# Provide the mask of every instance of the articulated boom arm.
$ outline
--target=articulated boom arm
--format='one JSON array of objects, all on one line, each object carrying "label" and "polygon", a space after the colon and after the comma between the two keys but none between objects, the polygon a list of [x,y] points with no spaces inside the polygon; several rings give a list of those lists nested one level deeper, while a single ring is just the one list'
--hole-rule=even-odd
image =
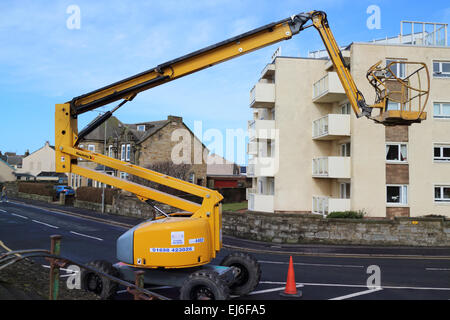
[{"label": "articulated boom arm", "polygon": [[[81,140],[110,117],[113,112],[129,101],[133,100],[138,93],[242,55],[281,41],[289,39],[294,35],[307,28],[314,26],[319,32],[354,111],[358,117],[365,116],[370,118],[373,107],[383,109],[386,102],[371,106],[367,105],[362,94],[358,89],[342,56],[341,52],[329,27],[325,12],[313,11],[308,13],[302,13],[251,31],[203,49],[159,65],[149,70],[84,95],[75,98],[64,104],[56,105],[55,128],[56,162],[56,171],[77,174],[96,180],[109,185],[129,191],[135,194],[143,201],[150,199],[165,203],[200,216],[209,215],[218,210],[218,203],[222,200],[222,196],[217,192],[120,161],[87,151],[77,147]],[[201,197],[204,201],[201,206],[183,199],[148,188],[114,177],[78,166],[77,158],[82,158],[124,172]],[[97,118],[84,129],[78,133],[77,120],[78,116],[84,113],[119,100],[123,100],[117,107]],[[311,19],[312,25],[305,26]]]}]

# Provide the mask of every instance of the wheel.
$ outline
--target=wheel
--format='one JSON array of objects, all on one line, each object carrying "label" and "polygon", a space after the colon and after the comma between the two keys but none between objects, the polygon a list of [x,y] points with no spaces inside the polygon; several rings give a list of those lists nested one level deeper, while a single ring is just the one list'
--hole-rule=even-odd
[{"label": "wheel", "polygon": [[221,279],[217,273],[207,270],[201,270],[191,274],[188,278],[183,284],[180,291],[180,300],[227,300],[229,297],[229,289],[225,282]]},{"label": "wheel", "polygon": [[230,290],[231,294],[242,296],[243,295],[247,295],[255,289],[259,283],[261,276],[261,269],[259,264],[257,260],[252,256],[248,254],[239,252],[235,252],[230,254],[223,259],[220,265],[228,267],[234,267],[237,272],[237,276],[234,282],[230,286]]},{"label": "wheel", "polygon": [[[117,293],[118,284],[114,282],[109,279],[102,277],[98,274],[82,268],[81,275],[81,285],[83,290],[95,293],[97,295],[103,300],[110,300]],[[111,263],[101,260],[97,260],[86,264],[90,267],[104,273],[115,277],[119,277],[119,272],[113,267]]]}]

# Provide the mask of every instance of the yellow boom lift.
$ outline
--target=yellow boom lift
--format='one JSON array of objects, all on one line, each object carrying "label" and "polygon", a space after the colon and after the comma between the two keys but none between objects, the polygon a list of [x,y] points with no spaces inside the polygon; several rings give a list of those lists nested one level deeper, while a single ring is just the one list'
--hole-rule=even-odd
[{"label": "yellow boom lift", "polygon": [[[326,14],[320,11],[302,13],[248,32],[192,53],[159,65],[149,70],[78,97],[66,103],[56,105],[55,122],[56,171],[80,175],[135,194],[142,201],[148,203],[161,213],[160,217],[143,223],[124,233],[117,241],[117,257],[120,262],[112,265],[102,261],[92,263],[101,270],[130,280],[134,279],[133,271],[144,270],[146,283],[181,287],[180,299],[227,299],[230,292],[239,295],[248,294],[258,285],[261,273],[259,265],[255,259],[247,254],[233,253],[224,258],[219,267],[210,264],[222,247],[222,229],[221,202],[223,198],[218,192],[100,154],[79,148],[80,141],[109,118],[116,110],[135,98],[138,93],[278,42],[290,39],[304,29],[314,26],[319,32],[348,98],[357,117],[366,117],[386,125],[409,125],[427,119],[424,110],[429,90],[414,87],[411,78],[397,78],[392,71],[392,64],[381,69],[379,62],[368,71],[367,78],[376,90],[377,98],[374,105],[367,105],[362,94],[357,87],[329,27]],[[83,167],[77,163],[80,158],[196,196],[203,200],[200,204],[116,177]],[[106,299],[114,293],[114,284],[91,273],[84,273],[82,278],[83,286]],[[120,100],[120,104],[92,121],[84,130],[78,131],[77,120],[79,115]],[[152,205],[152,200],[180,209],[181,213],[168,215]],[[396,101],[400,107],[395,110],[389,110],[389,101]],[[412,100],[420,100],[418,109],[412,109]],[[428,71],[425,64],[419,64],[419,69],[412,76],[423,70]],[[381,111],[378,116],[372,117],[373,108]],[[392,82],[397,83],[396,90],[391,90]]]}]

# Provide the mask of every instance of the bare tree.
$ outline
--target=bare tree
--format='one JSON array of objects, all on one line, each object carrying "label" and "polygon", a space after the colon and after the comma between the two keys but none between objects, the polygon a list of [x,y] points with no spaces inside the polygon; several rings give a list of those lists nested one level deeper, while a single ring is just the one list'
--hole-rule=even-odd
[{"label": "bare tree", "polygon": [[[147,169],[169,176],[182,180],[188,180],[189,175],[192,171],[192,165],[186,164],[181,164],[177,165],[170,161],[163,161],[144,167]],[[145,186],[170,194],[179,196],[184,194],[178,190],[173,189],[144,179],[136,176],[131,176],[130,179],[131,181],[139,184]]]}]

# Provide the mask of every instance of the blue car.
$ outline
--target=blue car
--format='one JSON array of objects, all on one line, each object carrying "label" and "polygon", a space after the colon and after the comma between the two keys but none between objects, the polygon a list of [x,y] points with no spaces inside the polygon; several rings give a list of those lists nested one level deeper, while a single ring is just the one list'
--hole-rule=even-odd
[{"label": "blue car", "polygon": [[59,197],[60,193],[65,193],[66,196],[70,196],[75,195],[75,191],[70,187],[68,186],[55,186],[56,195]]}]

